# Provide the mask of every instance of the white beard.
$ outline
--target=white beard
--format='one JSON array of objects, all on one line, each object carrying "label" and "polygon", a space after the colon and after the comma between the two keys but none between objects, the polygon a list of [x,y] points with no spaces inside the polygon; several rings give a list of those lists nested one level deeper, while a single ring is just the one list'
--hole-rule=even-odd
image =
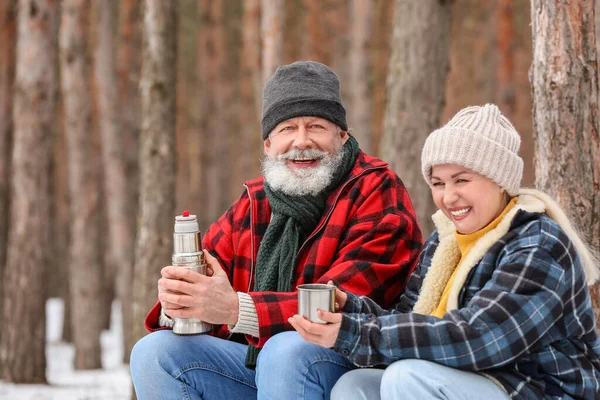
[{"label": "white beard", "polygon": [[[272,189],[276,191],[280,191],[287,195],[294,196],[304,196],[308,195],[315,196],[320,193],[330,185],[333,179],[335,171],[339,168],[342,162],[344,154],[343,147],[341,147],[333,154],[319,150],[311,149],[303,150],[293,149],[283,154],[276,157],[269,155],[264,158],[262,164],[262,168],[265,179]],[[316,167],[298,168],[292,171],[286,164],[286,160],[301,158],[320,159]]]}]

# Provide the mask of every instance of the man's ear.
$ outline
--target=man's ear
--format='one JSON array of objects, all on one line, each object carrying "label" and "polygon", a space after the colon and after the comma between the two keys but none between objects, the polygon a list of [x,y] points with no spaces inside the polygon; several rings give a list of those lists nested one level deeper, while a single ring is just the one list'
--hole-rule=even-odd
[{"label": "man's ear", "polygon": [[340,130],[339,133],[342,140],[342,144],[345,144],[348,139],[349,139],[349,135],[347,131],[343,130]]},{"label": "man's ear", "polygon": [[270,155],[269,154],[270,149],[271,145],[270,138],[268,137],[264,140],[263,144],[265,157],[266,156]]}]

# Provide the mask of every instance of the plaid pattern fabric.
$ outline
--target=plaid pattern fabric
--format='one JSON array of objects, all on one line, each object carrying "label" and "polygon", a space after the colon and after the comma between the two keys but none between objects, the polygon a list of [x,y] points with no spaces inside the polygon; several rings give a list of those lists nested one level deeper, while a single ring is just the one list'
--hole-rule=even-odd
[{"label": "plaid pattern fabric", "polygon": [[[210,227],[203,240],[203,246],[219,259],[230,277],[234,291],[249,292],[254,301],[258,316],[260,337],[245,336],[249,342],[257,347],[262,347],[268,338],[280,332],[293,329],[286,319],[297,313],[297,299],[296,286],[305,283],[325,283],[330,280],[343,289],[361,295],[366,295],[385,307],[390,306],[402,291],[411,273],[414,269],[422,246],[422,237],[411,202],[404,186],[396,174],[382,161],[359,152],[356,163],[345,182],[328,197],[325,211],[317,227],[302,245],[296,257],[294,292],[283,293],[273,292],[253,292],[256,257],[260,243],[271,217],[271,211],[264,189],[263,178],[247,182],[246,191],[220,219]],[[160,307],[158,302],[146,317],[146,328],[151,331],[157,330]],[[225,324],[214,333],[220,337],[227,337],[229,333]]]},{"label": "plaid pattern fabric", "polygon": [[358,366],[388,365],[397,360],[410,358],[423,359],[459,369],[483,373],[499,382],[513,399],[543,399],[559,398],[600,399],[600,340],[596,331],[593,309],[579,258],[571,241],[557,224],[544,214],[532,213],[520,210],[513,219],[509,232],[493,245],[471,271],[459,295],[458,309],[450,311],[441,319],[432,316],[410,313],[439,241],[438,235],[435,231],[425,244],[417,267],[395,309],[386,312],[368,299],[350,295],[346,305],[340,333],[334,349],[346,355]]}]

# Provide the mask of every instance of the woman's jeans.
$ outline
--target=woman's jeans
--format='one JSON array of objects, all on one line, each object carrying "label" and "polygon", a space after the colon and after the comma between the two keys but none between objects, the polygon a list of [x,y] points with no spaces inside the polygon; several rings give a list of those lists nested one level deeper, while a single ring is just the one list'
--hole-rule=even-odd
[{"label": "woman's jeans", "polygon": [[478,374],[447,367],[429,361],[410,359],[394,362],[385,369],[360,369],[349,372],[338,380],[331,394],[331,400],[389,400],[412,399],[477,400],[506,400],[510,397],[498,386],[490,380]]},{"label": "woman's jeans", "polygon": [[265,345],[258,358],[256,372],[244,366],[248,346],[206,335],[196,336],[178,336],[167,330],[162,330],[147,335],[136,344],[131,355],[131,373],[138,400],[155,399],[216,399],[220,400],[269,399],[287,400],[316,399],[329,399],[329,395],[338,378],[355,367],[346,358],[329,349],[305,342],[296,332],[285,332],[272,337]]}]

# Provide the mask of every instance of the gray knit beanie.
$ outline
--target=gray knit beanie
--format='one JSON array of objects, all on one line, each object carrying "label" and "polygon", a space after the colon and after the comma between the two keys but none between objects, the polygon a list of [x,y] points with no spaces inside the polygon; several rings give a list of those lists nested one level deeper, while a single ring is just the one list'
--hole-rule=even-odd
[{"label": "gray knit beanie", "polygon": [[518,192],[523,172],[523,160],[518,155],[520,144],[520,136],[514,127],[495,105],[487,104],[483,106],[472,106],[459,111],[446,125],[430,134],[425,143],[422,153],[422,173],[427,182],[431,187],[431,173],[433,165],[446,164],[454,164],[463,166],[489,178],[506,190],[509,195],[514,196]]},{"label": "gray knit beanie", "polygon": [[300,61],[287,65],[278,67],[275,73],[265,85],[263,92],[262,139],[266,140],[270,132],[281,122],[291,118],[303,116],[317,116],[328,120],[334,123],[344,130],[348,129],[346,121],[346,111],[342,104],[338,77],[330,68],[320,63],[311,61]]}]

